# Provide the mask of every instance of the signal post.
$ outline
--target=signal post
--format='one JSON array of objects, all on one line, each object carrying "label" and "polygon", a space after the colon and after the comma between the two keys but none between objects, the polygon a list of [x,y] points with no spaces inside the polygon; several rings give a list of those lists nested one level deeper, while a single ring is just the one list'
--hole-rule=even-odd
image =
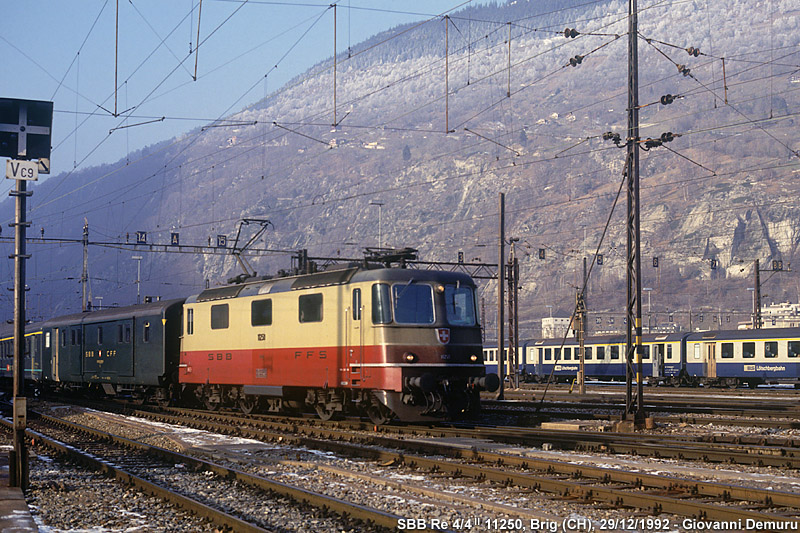
[{"label": "signal post", "polygon": [[28,486],[28,457],[25,441],[27,403],[24,395],[25,361],[25,262],[30,256],[26,254],[26,228],[31,224],[26,219],[26,199],[33,194],[27,190],[27,182],[37,180],[40,172],[49,173],[50,146],[53,102],[0,98],[0,157],[10,157],[6,164],[6,178],[16,180],[16,187],[9,194],[16,199],[15,220],[11,225],[15,230],[15,249],[10,258],[14,259],[14,321],[13,406],[14,450],[10,459],[9,485],[26,490]]}]

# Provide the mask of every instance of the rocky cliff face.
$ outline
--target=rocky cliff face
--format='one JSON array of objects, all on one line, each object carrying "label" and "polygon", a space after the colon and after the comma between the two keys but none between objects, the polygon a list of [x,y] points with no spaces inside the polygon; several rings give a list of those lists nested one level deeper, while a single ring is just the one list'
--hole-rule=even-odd
[{"label": "rocky cliff face", "polygon": [[[119,163],[44,182],[34,195],[34,224],[49,236],[78,235],[85,216],[96,239],[123,242],[138,230],[147,231],[149,242],[168,242],[170,232],[180,232],[181,243],[203,245],[223,234],[233,241],[240,218],[267,218],[274,225],[255,246],[272,251],[250,261],[260,274],[289,266],[286,251],[305,248],[315,256],[358,256],[363,246],[385,245],[418,247],[424,259],[453,261],[461,250],[469,261],[497,262],[498,194],[506,193],[507,236],[520,238],[522,334],[536,335],[535,322],[553,306],[557,314],[569,314],[582,273],[582,260],[599,250],[605,260],[592,268],[587,301],[600,329],[624,313],[626,246],[624,189],[609,220],[623,175],[625,151],[601,136],[606,132],[626,133],[626,2],[613,1],[566,9],[563,4],[520,1],[457,13],[450,21],[433,21],[392,40],[380,34],[337,65],[335,128],[331,63],[321,64],[270,97],[229,118],[247,126],[208,128],[131,155],[132,164]],[[674,140],[641,153],[642,270],[655,320],[686,322],[689,307],[744,320],[749,312],[753,261],[793,263],[800,233],[797,201],[798,143],[796,136],[800,10],[791,2],[729,0],[721,3],[688,2],[645,8],[640,15],[640,102],[643,139],[672,132]],[[190,293],[239,273],[237,261],[216,255],[152,254],[143,263],[143,293],[167,296]],[[79,248],[47,249],[34,256],[40,316],[77,308],[74,281],[81,271]],[[127,303],[135,293],[133,253],[103,248],[92,252],[93,292],[107,303]],[[798,301],[797,276],[787,273],[765,277],[765,299]],[[82,199],[73,209],[45,201],[83,186]],[[483,291],[488,326],[492,328],[495,289],[489,281]],[[578,38],[565,38],[563,28],[578,28]],[[676,97],[671,105],[659,104],[666,94]],[[451,25],[445,59],[445,23]],[[686,53],[688,47],[700,48],[699,57]]]}]

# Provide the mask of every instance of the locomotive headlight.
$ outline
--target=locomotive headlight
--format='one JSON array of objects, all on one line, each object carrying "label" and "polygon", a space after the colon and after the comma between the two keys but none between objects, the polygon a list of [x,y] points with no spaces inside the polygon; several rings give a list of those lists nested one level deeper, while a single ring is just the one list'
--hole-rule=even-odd
[{"label": "locomotive headlight", "polygon": [[473,354],[473,355],[470,356],[470,360],[473,362],[477,362],[478,358],[478,356]]},{"label": "locomotive headlight", "polygon": [[418,358],[416,354],[410,352],[405,352],[404,357],[404,358],[408,363],[412,363],[416,362]]}]

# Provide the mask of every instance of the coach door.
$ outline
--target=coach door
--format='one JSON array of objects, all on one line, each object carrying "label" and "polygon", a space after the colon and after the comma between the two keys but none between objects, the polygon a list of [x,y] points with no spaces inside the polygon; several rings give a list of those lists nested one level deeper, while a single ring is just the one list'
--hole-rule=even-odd
[{"label": "coach door", "polygon": [[346,322],[346,337],[347,341],[346,356],[350,385],[354,387],[362,386],[363,381],[366,377],[362,368],[363,358],[363,308],[362,291],[359,287],[351,290],[351,300],[346,312],[347,317]]},{"label": "coach door", "polygon": [[717,378],[716,367],[716,343],[706,343],[706,377],[711,378]]},{"label": "coach door", "polygon": [[652,344],[652,377],[662,377],[663,375],[664,344]]},{"label": "coach door", "polygon": [[48,333],[51,337],[50,343],[51,349],[51,369],[53,380],[60,383],[59,372],[59,352],[61,344],[61,334],[59,328],[55,328]]}]

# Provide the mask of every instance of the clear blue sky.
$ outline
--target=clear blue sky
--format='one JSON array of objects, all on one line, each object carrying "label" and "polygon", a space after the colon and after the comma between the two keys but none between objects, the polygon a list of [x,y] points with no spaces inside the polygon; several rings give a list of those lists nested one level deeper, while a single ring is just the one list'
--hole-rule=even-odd
[{"label": "clear blue sky", "polygon": [[[167,139],[259,100],[297,74],[333,54],[334,11],[323,1],[203,0],[200,16],[200,46],[197,58],[197,81],[193,81],[197,40],[199,0],[119,0],[118,52],[116,34],[117,0],[3,0],[2,5],[3,20],[0,32],[0,62],[5,70],[0,78],[0,97],[54,101],[52,173],[119,160],[130,151]],[[484,0],[341,0],[336,10],[337,48],[341,53],[372,35],[403,23],[419,21],[471,4],[488,3]],[[139,125],[163,117],[167,120]],[[133,107],[130,118],[123,113]],[[115,68],[118,88],[115,96]]]}]

